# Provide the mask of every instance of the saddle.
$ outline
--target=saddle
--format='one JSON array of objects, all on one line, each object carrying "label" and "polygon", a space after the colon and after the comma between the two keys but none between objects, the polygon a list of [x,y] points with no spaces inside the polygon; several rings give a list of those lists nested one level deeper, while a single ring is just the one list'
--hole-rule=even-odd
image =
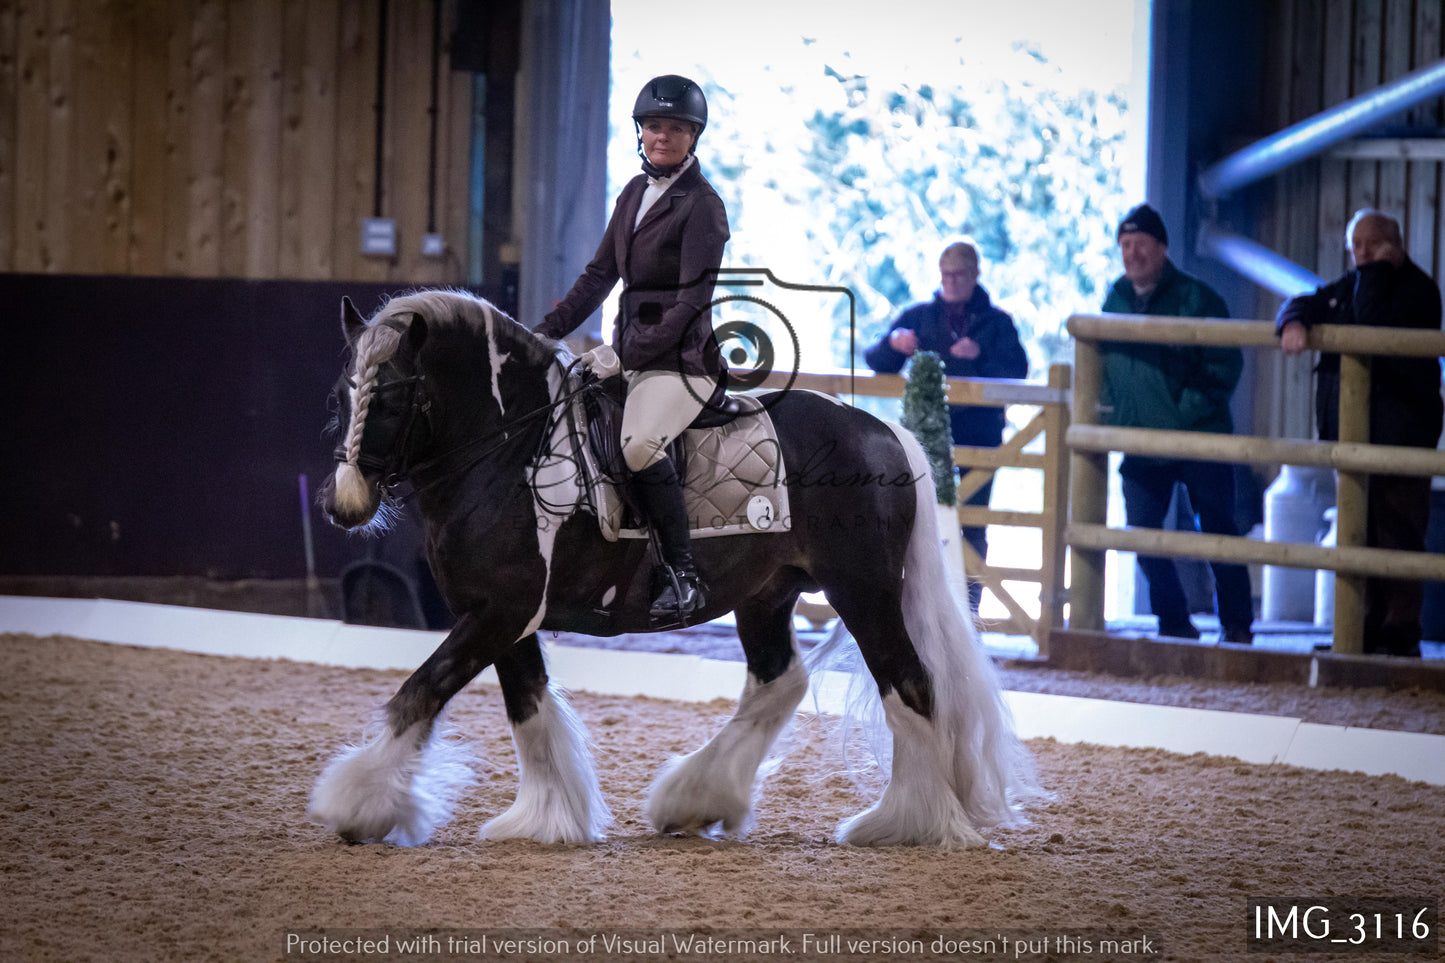
[{"label": "saddle", "polygon": [[[771,417],[760,398],[747,395],[726,395],[721,385],[685,432],[668,446],[668,454],[683,481],[691,538],[789,531],[791,524],[782,452]],[[601,532],[608,540],[648,538],[648,532],[640,512],[627,495],[628,470],[622,456],[621,425],[626,386],[620,374],[599,379],[589,370],[582,375],[584,388],[591,388],[577,393],[574,416],[581,424],[586,442],[579,445],[588,498],[598,518]]]}]

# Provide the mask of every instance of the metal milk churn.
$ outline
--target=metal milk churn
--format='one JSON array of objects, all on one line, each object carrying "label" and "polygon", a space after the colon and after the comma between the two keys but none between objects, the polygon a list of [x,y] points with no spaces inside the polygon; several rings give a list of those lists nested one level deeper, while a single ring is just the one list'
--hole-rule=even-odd
[{"label": "metal milk churn", "polygon": [[[1314,543],[1321,532],[1325,510],[1334,505],[1334,472],[1330,468],[1286,465],[1266,491],[1264,499],[1265,537],[1268,542]],[[1263,566],[1262,617],[1265,621],[1314,622],[1315,575],[1314,571],[1272,566]]]},{"label": "metal milk churn", "polygon": [[[1315,571],[1315,597],[1314,620],[1315,626],[1332,627],[1333,621],[1335,586],[1335,572],[1325,569],[1320,569]],[[1337,546],[1337,508],[1331,507],[1325,511],[1324,517],[1329,527],[1318,543],[1323,547],[1332,548]]]}]

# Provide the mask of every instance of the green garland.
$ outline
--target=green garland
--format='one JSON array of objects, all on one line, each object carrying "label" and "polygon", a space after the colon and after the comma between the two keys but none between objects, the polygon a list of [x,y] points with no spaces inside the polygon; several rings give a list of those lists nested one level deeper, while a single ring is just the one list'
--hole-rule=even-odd
[{"label": "green garland", "polygon": [[950,420],[945,391],[945,372],[939,356],[932,351],[919,351],[913,355],[904,395],[902,424],[916,436],[929,458],[939,504],[952,507],[957,503]]}]

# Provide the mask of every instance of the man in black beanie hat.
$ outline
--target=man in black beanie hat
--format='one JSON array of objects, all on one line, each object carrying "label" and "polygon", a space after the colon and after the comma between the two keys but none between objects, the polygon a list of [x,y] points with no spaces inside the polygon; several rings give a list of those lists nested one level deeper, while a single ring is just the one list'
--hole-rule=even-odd
[{"label": "man in black beanie hat", "polygon": [[[1239,348],[1119,343],[1100,344],[1103,373],[1101,396],[1104,423],[1115,426],[1233,433],[1229,401],[1242,373],[1243,357]],[[1168,235],[1161,216],[1151,206],[1143,203],[1126,214],[1117,232],[1124,270],[1102,307],[1104,312],[1178,317],[1226,318],[1229,312],[1222,298],[1207,285],[1177,269],[1167,257]],[[1184,484],[1203,532],[1236,536],[1233,465],[1126,455],[1120,468],[1128,526],[1161,528],[1176,484]],[[1187,600],[1172,558],[1137,557],[1148,582],[1152,612],[1159,618],[1161,635],[1198,639],[1200,633],[1190,620]],[[1243,565],[1211,562],[1223,641],[1252,643],[1252,602],[1248,571]]]},{"label": "man in black beanie hat", "polygon": [[1116,234],[1116,239],[1122,239],[1124,234],[1139,232],[1152,236],[1167,248],[1168,242],[1167,231],[1160,215],[1146,203],[1137,206],[1128,213],[1120,224]]}]

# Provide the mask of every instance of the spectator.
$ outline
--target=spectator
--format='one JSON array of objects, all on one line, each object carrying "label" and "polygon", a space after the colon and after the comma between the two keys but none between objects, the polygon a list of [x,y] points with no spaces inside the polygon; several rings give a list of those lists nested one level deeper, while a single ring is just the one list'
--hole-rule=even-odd
[{"label": "spectator", "polygon": [[[980,260],[976,246],[967,239],[957,239],[946,245],[940,258],[941,285],[932,300],[905,308],[882,338],[865,353],[865,361],[872,370],[885,373],[898,373],[908,358],[921,349],[938,353],[949,377],[1023,378],[1027,375],[1028,360],[1010,315],[994,306],[986,290],[979,284]],[[1006,415],[1002,407],[950,405],[952,444],[983,447],[1000,446]],[[962,527],[962,536],[983,561],[987,558],[986,526]],[[992,478],[967,499],[965,504],[988,506],[993,484]],[[969,581],[970,604],[976,613],[981,597],[982,585]]]},{"label": "spectator", "polygon": [[[1238,348],[1118,343],[1101,344],[1103,375],[1101,398],[1105,423],[1116,426],[1233,433],[1229,401],[1242,373],[1243,357]],[[1198,318],[1229,316],[1222,298],[1205,284],[1177,269],[1167,257],[1168,236],[1164,223],[1154,208],[1142,203],[1127,214],[1116,231],[1125,273],[1113,286],[1103,306],[1103,312]],[[1203,532],[1237,537],[1233,466],[1229,464],[1125,455],[1120,469],[1128,526],[1161,528],[1176,485],[1184,486]],[[1148,582],[1151,611],[1159,618],[1159,635],[1197,640],[1201,635],[1190,619],[1188,604],[1173,559],[1139,555],[1138,562]],[[1223,641],[1252,644],[1252,601],[1248,570],[1242,565],[1211,561]]]},{"label": "spectator", "polygon": [[[1437,330],[1441,327],[1441,295],[1434,281],[1405,255],[1399,223],[1377,210],[1363,209],[1355,213],[1345,232],[1355,267],[1335,281],[1285,302],[1276,319],[1282,349],[1291,356],[1305,351],[1307,329],[1317,324],[1352,324]],[[1368,441],[1378,444],[1436,448],[1442,426],[1439,361],[1434,358],[1379,357],[1372,364]],[[1368,485],[1366,542],[1367,546],[1423,552],[1428,521],[1431,481],[1428,477],[1373,475]],[[1412,580],[1372,578],[1366,580],[1363,651],[1419,657],[1423,584]],[[1315,404],[1321,440],[1338,440],[1339,386],[1339,354],[1325,353],[1320,358]]]}]

